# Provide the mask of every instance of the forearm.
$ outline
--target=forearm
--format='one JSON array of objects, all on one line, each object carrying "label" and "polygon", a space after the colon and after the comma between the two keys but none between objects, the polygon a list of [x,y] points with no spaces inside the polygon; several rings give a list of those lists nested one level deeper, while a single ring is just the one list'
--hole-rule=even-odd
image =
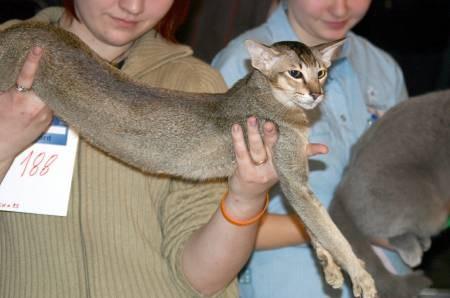
[{"label": "forearm", "polygon": [[301,244],[309,242],[309,238],[304,225],[297,215],[293,214],[288,215],[266,214],[262,220],[258,232],[256,242],[256,249],[260,250],[277,248]]},{"label": "forearm", "polygon": [[[238,226],[231,223],[226,220],[219,209],[214,214],[209,222],[195,233],[186,243],[183,253],[183,270],[185,275],[195,289],[206,295],[211,295],[221,290],[233,280],[248,260],[250,255],[254,249],[258,227],[258,222],[247,226]],[[264,207],[264,198],[259,199],[248,202],[243,201],[228,195],[225,200],[225,205],[229,213],[233,218],[243,220],[251,218],[260,212]]]}]

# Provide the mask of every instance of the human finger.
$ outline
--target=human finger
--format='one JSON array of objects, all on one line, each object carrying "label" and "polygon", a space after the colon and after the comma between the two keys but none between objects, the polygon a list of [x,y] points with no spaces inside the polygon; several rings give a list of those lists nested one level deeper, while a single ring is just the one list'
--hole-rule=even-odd
[{"label": "human finger", "polygon": [[328,148],[326,145],[317,143],[309,143],[306,148],[306,152],[308,156],[312,156],[322,154],[327,154],[328,152]]},{"label": "human finger", "polygon": [[263,164],[267,161],[268,157],[264,143],[259,130],[259,126],[257,118],[252,116],[247,119],[247,124],[248,138],[250,155],[251,159],[255,165],[259,165]]},{"label": "human finger", "polygon": [[232,138],[233,146],[236,158],[236,162],[240,165],[247,165],[251,164],[251,158],[247,149],[244,136],[243,131],[240,125],[238,124],[233,124],[232,129]]},{"label": "human finger", "polygon": [[[270,121],[268,121],[264,123],[263,130],[263,140],[266,147],[271,149],[276,142],[278,138],[278,132],[274,123]],[[266,153],[270,156],[270,151]]]},{"label": "human finger", "polygon": [[27,55],[26,59],[20,71],[16,81],[16,90],[19,92],[25,92],[31,89],[35,75],[38,69],[39,65],[39,61],[42,56],[43,49],[39,47],[34,47]]}]

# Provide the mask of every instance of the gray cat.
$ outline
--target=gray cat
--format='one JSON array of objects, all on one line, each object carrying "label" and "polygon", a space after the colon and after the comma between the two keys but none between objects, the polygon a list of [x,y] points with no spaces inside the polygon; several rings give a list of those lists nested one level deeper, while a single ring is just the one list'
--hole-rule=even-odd
[{"label": "gray cat", "polygon": [[329,209],[330,215],[352,245],[357,255],[362,258],[374,279],[381,298],[407,298],[416,296],[424,288],[430,285],[430,281],[419,271],[403,277],[393,275],[386,270],[371,248],[368,239],[388,239],[390,244],[399,254],[406,264],[412,267],[420,264],[423,253],[431,246],[430,237],[437,234],[444,228],[450,208],[450,89],[412,98],[398,105],[390,110],[366,132],[353,148],[350,162]]},{"label": "gray cat", "polygon": [[99,58],[75,36],[61,29],[38,23],[23,23],[0,32],[0,91],[12,86],[26,54],[33,45],[39,45],[45,49],[36,78],[32,88],[50,107],[54,112],[73,127],[88,141],[117,158],[146,172],[167,174],[190,179],[201,180],[230,176],[234,171],[233,154],[230,128],[233,123],[244,125],[249,114],[274,121],[279,128],[279,137],[274,149],[274,164],[279,176],[282,189],[293,208],[299,214],[306,226],[324,270],[326,281],[334,287],[340,287],[344,280],[338,264],[346,270],[352,280],[354,295],[369,298],[377,297],[374,282],[332,221],[327,212],[309,188],[306,149],[308,142],[308,120],[305,110],[314,108],[323,98],[323,87],[331,61],[342,44],[343,40],[309,48],[299,42],[282,42],[269,47],[250,41],[246,42],[254,71],[224,94],[204,94],[181,92],[149,87],[135,82]]}]

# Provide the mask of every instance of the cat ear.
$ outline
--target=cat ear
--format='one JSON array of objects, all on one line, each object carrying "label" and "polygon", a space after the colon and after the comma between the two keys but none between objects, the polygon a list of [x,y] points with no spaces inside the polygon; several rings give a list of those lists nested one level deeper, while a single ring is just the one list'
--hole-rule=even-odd
[{"label": "cat ear", "polygon": [[337,58],[340,52],[345,41],[345,38],[343,38],[338,40],[330,42],[320,44],[312,47],[313,52],[318,52],[321,58],[321,59],[325,64],[327,68],[331,65],[331,62]]},{"label": "cat ear", "polygon": [[250,55],[252,67],[261,71],[262,73],[267,74],[278,59],[280,53],[276,50],[270,47],[252,40],[245,40],[245,44]]}]

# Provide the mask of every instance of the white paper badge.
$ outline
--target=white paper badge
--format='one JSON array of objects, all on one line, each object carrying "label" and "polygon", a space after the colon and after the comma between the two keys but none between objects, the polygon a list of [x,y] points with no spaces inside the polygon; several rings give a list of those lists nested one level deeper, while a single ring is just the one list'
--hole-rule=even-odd
[{"label": "white paper badge", "polygon": [[68,207],[71,184],[78,141],[78,135],[74,132],[63,122],[55,117],[49,129],[31,146],[15,158],[13,163],[0,186],[0,210],[60,216],[66,216]]}]

